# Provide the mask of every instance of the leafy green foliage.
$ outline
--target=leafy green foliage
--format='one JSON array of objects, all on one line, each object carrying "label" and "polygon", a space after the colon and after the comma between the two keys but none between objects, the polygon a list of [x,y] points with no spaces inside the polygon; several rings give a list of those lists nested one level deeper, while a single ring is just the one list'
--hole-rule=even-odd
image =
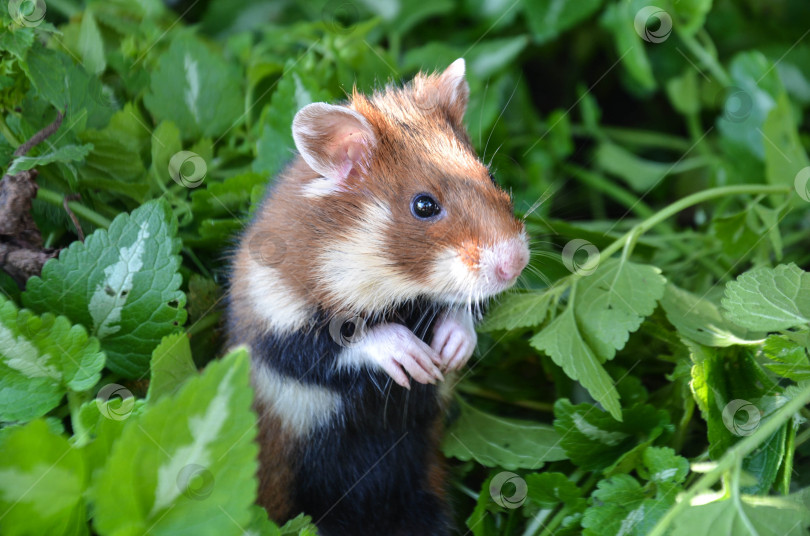
[{"label": "leafy green foliage", "polygon": [[22,302],[36,311],[56,311],[83,325],[100,340],[108,358],[107,367],[130,378],[146,374],[152,350],[164,335],[177,330],[185,321],[185,295],[179,288],[182,279],[178,273],[180,241],[173,237],[177,225],[166,202],[150,202],[137,209],[130,215],[121,215],[112,222],[109,230],[100,230],[90,235],[84,243],[75,243],[43,268],[42,277],[30,278]]},{"label": "leafy green foliage", "polygon": [[[131,533],[316,534],[305,512],[279,528],[255,502],[256,453],[246,358],[242,351],[209,365],[224,352],[221,326],[228,251],[294,150],[290,124],[298,108],[314,101],[340,101],[355,86],[364,93],[465,57],[471,94],[465,119],[472,143],[525,220],[534,255],[518,290],[496,298],[480,327],[480,352],[459,383],[443,448],[449,459],[456,521],[475,535],[809,534],[808,412],[796,412],[810,401],[810,314],[807,241],[810,51],[805,35],[808,6],[803,0],[612,0],[316,2],[65,0],[47,3],[46,21],[29,22],[13,9],[36,2],[10,2],[0,10],[0,161],[4,174],[36,169],[38,190],[32,211],[47,247],[63,249],[22,292],[8,277],[0,277],[0,330],[6,332],[0,360],[0,534],[126,534]],[[20,158],[14,149],[55,119],[58,110],[65,116],[59,131]],[[63,204],[65,194],[87,239],[83,243]],[[493,492],[507,470],[510,484]]]}]

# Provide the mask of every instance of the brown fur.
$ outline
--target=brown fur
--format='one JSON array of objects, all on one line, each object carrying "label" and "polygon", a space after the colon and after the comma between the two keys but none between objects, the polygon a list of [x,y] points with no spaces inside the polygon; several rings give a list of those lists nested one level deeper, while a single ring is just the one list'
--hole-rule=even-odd
[{"label": "brown fur", "polygon": [[259,432],[258,436],[260,448],[259,459],[259,495],[256,502],[267,510],[271,519],[286,519],[298,512],[291,512],[292,505],[290,501],[294,485],[295,449],[296,440],[284,431],[280,420],[269,412],[267,407],[256,401],[255,409],[260,416],[259,421]]}]

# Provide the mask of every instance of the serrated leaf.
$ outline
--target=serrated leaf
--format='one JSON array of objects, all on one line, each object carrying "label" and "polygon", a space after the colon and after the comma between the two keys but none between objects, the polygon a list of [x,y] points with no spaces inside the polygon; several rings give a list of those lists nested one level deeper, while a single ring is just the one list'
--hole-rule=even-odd
[{"label": "serrated leaf", "polygon": [[680,334],[703,345],[714,347],[723,347],[748,343],[745,338],[747,331],[736,326],[722,316],[718,307],[708,299],[699,297],[669,282],[660,303],[669,322],[673,324]]},{"label": "serrated leaf", "polygon": [[551,426],[522,420],[498,417],[481,411],[459,399],[461,414],[446,434],[442,447],[445,455],[464,460],[474,459],[483,465],[490,467],[501,467],[512,470],[520,468],[538,469],[545,462],[565,459],[565,455],[559,445],[559,436]]},{"label": "serrated leaf", "polygon": [[542,323],[545,319],[552,301],[553,295],[547,292],[529,292],[527,293],[513,293],[504,295],[486,316],[483,322],[476,327],[481,331],[511,330],[524,327],[536,326]]},{"label": "serrated leaf", "polygon": [[[212,362],[201,375],[187,382],[177,394],[164,397],[146,409],[136,420],[131,418],[94,483],[91,493],[95,503],[94,526],[100,534],[139,535],[148,532],[157,536],[182,534],[213,535],[236,533],[252,519],[251,507],[256,498],[257,484],[255,473],[257,469],[256,420],[251,410],[252,394],[249,378],[250,363],[247,351],[241,347],[219,361]],[[122,527],[120,519],[127,519],[127,524]]]},{"label": "serrated leaf", "polygon": [[566,399],[559,399],[554,406],[555,421],[553,426],[560,436],[560,445],[573,463],[585,470],[600,470],[609,467],[628,451],[661,435],[669,420],[666,412],[647,405],[636,405],[625,410],[625,420],[620,423],[607,414],[590,404],[573,405]]},{"label": "serrated leaf", "polygon": [[649,480],[658,483],[673,483],[678,484],[684,481],[689,471],[690,466],[689,461],[685,458],[676,454],[674,450],[668,447],[648,447],[643,454],[643,460],[645,473],[643,476]]},{"label": "serrated leaf", "polygon": [[172,40],[167,51],[160,56],[156,70],[152,73],[149,92],[144,96],[144,103],[151,113],[160,120],[170,120],[177,126],[185,139],[193,139],[203,136],[217,137],[223,134],[237,123],[243,111],[242,91],[239,82],[242,78],[237,67],[225,61],[217,52],[191,33],[184,33]]},{"label": "serrated leaf", "polygon": [[84,160],[93,148],[93,144],[86,144],[82,145],[66,145],[47,153],[35,156],[20,156],[15,158],[6,173],[10,175],[18,173],[25,170],[29,170],[35,167],[42,166],[56,162],[71,162]]},{"label": "serrated leaf", "polygon": [[40,419],[21,427],[10,428],[0,443],[0,532],[7,536],[39,534],[58,536],[89,534],[84,496],[87,483],[87,475],[83,459],[78,450],[71,447],[66,438],[53,433],[46,422]]},{"label": "serrated leaf", "polygon": [[208,184],[206,188],[194,190],[191,194],[192,208],[195,216],[217,217],[228,216],[236,218],[246,214],[250,206],[250,195],[253,188],[267,183],[267,177],[263,174],[248,172],[229,177],[225,181]]},{"label": "serrated leaf", "polygon": [[810,359],[808,359],[807,349],[803,346],[798,344],[783,336],[772,335],[767,338],[762,348],[765,356],[778,363],[766,363],[764,366],[775,373],[798,382],[803,381],[810,380]]},{"label": "serrated leaf", "polygon": [[0,296],[0,421],[25,421],[42,416],[57,406],[68,390],[83,391],[91,388],[98,382],[105,358],[97,339],[89,337],[83,327],[71,324],[68,318],[47,313],[39,317],[28,310],[18,311],[14,303]]},{"label": "serrated leaf", "polygon": [[597,485],[597,490],[592,493],[595,504],[585,512],[582,522],[584,529],[583,536],[614,536],[618,534],[630,536],[645,536],[674,502],[675,497],[649,499],[639,483],[632,476],[620,474],[601,481]]},{"label": "serrated leaf", "polygon": [[151,404],[162,397],[176,392],[188,378],[193,377],[197,372],[192,356],[189,338],[185,333],[177,333],[165,337],[153,352],[150,365],[151,377],[147,398]]},{"label": "serrated leaf", "polygon": [[97,230],[83,242],[75,242],[44,266],[41,277],[30,278],[22,298],[25,305],[37,311],[55,311],[86,327],[91,334],[99,338],[108,358],[107,367],[125,377],[137,377],[147,372],[152,351],[164,336],[179,330],[186,320],[185,295],[180,291],[181,277],[178,272],[180,242],[175,236],[177,224],[167,203],[161,200],[148,202],[130,214],[122,214],[115,218],[108,230]]},{"label": "serrated leaf", "polygon": [[740,275],[737,280],[727,283],[722,303],[725,315],[737,325],[756,331],[779,331],[810,323],[810,275],[791,262],[774,268],[762,267],[753,269]]}]

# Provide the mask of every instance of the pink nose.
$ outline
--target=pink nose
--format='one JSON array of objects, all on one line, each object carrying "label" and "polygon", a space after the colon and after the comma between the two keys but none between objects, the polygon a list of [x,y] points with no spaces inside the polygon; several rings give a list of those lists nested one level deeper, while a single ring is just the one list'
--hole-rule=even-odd
[{"label": "pink nose", "polygon": [[495,269],[496,276],[503,281],[510,281],[519,276],[528,263],[528,253],[523,245],[514,244],[513,246],[508,248],[497,261]]}]

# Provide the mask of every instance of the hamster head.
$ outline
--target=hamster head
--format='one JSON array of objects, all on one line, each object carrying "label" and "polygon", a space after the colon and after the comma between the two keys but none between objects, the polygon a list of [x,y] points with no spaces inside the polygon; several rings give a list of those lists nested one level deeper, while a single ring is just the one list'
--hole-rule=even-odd
[{"label": "hamster head", "polygon": [[512,286],[530,259],[524,223],[514,217],[510,196],[497,185],[487,167],[478,159],[462,123],[470,91],[464,76],[465,62],[460,58],[441,74],[419,75],[404,87],[389,87],[368,97],[355,92],[346,106],[313,103],[299,111],[293,122],[293,137],[306,169],[298,179],[298,195],[308,203],[300,236],[314,245],[315,257],[310,287],[326,307],[378,312],[411,299],[426,298],[438,303],[463,305],[479,302]]}]

